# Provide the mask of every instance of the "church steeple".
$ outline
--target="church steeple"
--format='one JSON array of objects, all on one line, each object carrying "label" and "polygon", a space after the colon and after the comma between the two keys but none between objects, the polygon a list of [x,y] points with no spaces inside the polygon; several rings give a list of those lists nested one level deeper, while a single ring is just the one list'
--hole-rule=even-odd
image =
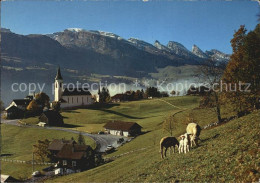
[{"label": "church steeple", "polygon": [[55,85],[54,83],[55,87],[54,100],[56,101],[60,101],[61,97],[62,97],[63,89],[63,79],[61,75],[60,68],[59,66],[57,72],[55,79]]},{"label": "church steeple", "polygon": [[57,73],[55,79],[56,80],[63,80],[62,75],[61,77],[60,67],[58,67]]}]

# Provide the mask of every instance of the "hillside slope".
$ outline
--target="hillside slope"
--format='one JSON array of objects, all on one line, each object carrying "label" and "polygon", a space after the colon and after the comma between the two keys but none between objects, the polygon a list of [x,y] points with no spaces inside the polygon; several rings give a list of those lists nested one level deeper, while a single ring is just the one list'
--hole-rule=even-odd
[{"label": "hillside slope", "polygon": [[[208,182],[241,181],[258,181],[260,176],[259,159],[260,112],[258,111],[238,119],[235,119],[223,125],[210,129],[202,131],[200,146],[192,149],[188,154],[173,154],[162,160],[159,153],[159,142],[160,138],[166,135],[159,125],[155,130],[138,137],[131,142],[119,148],[116,152],[109,155],[114,161],[88,171],[52,179],[51,181],[66,182],[114,182],[118,181],[127,182],[148,182],[183,181],[188,182],[192,181],[201,182],[210,181]],[[174,133],[176,137],[185,131],[186,124],[185,120],[181,120],[176,126]],[[205,111],[203,118],[198,117],[199,124],[202,126],[211,122],[204,119],[208,115],[212,115],[211,111]],[[200,109],[194,109],[195,113],[204,111]],[[180,113],[179,118],[184,117]],[[116,158],[115,155],[121,155]]]}]

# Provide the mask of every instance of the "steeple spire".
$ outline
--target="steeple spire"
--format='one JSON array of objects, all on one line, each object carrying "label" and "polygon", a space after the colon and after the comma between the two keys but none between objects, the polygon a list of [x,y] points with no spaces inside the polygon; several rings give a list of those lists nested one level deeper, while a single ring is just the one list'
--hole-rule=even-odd
[{"label": "steeple spire", "polygon": [[60,67],[58,67],[57,73],[55,79],[56,80],[63,80],[62,75],[61,77]]}]

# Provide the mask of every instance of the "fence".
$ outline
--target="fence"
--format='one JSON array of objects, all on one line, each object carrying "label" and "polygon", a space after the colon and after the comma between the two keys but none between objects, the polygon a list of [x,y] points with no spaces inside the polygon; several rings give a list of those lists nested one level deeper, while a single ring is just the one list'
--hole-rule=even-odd
[{"label": "fence", "polygon": [[16,160],[11,159],[1,158],[0,160],[3,161],[13,163],[18,163],[27,164],[42,165],[55,165],[55,163],[45,162],[38,162],[34,161],[34,164],[32,161],[28,161]]}]

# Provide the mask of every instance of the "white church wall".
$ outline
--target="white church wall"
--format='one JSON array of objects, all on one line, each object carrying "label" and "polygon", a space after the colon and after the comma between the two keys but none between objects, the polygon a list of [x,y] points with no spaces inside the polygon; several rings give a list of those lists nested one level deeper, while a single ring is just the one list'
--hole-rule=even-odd
[{"label": "white church wall", "polygon": [[61,103],[61,108],[67,108],[72,107],[83,106],[93,104],[93,101],[91,95],[79,95],[77,96],[62,96],[62,99],[66,101],[66,103]]}]

